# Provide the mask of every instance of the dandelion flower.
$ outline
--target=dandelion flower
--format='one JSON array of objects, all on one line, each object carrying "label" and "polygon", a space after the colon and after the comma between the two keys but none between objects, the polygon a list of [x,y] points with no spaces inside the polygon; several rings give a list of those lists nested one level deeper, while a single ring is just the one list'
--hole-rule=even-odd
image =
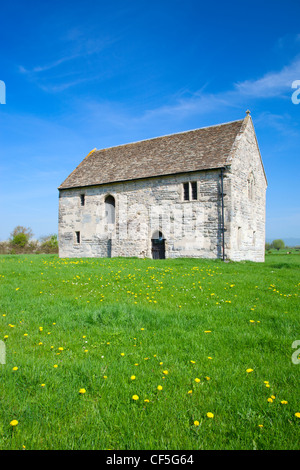
[{"label": "dandelion flower", "polygon": [[59,347],[58,349],[59,351],[63,351],[64,348],[63,347]]},{"label": "dandelion flower", "polygon": [[191,394],[193,393],[193,390],[190,390],[186,393]]},{"label": "dandelion flower", "polygon": [[270,404],[271,402],[272,404],[273,400],[272,398],[268,398],[267,400]]},{"label": "dandelion flower", "polygon": [[14,366],[12,370],[14,371],[17,371],[18,369],[18,367],[16,366],[15,367]]},{"label": "dandelion flower", "polygon": [[168,370],[163,370],[163,374],[168,375]]},{"label": "dandelion flower", "polygon": [[125,354],[126,353],[121,353],[121,356],[124,356]]},{"label": "dandelion flower", "polygon": [[131,380],[135,380],[136,378],[136,376],[132,375],[131,378]]},{"label": "dandelion flower", "polygon": [[81,394],[85,394],[86,393],[86,389],[82,388],[80,388],[79,393]]},{"label": "dandelion flower", "polygon": [[200,379],[199,378],[195,378],[195,382],[198,383],[200,382]]},{"label": "dandelion flower", "polygon": [[253,369],[250,368],[245,371],[248,373],[249,373],[253,372]]},{"label": "dandelion flower", "polygon": [[42,382],[41,387],[45,387],[45,384],[43,383]]},{"label": "dandelion flower", "polygon": [[135,395],[132,396],[132,398],[135,402],[136,401],[139,399],[139,396],[135,394]]},{"label": "dandelion flower", "polygon": [[200,422],[199,424],[199,421],[195,420],[194,423],[195,426],[199,426]]},{"label": "dandelion flower", "polygon": [[209,418],[214,418],[214,414],[210,412],[208,412],[206,416]]},{"label": "dandelion flower", "polygon": [[59,366],[56,364],[52,367],[57,368]]},{"label": "dandelion flower", "polygon": [[14,427],[18,425],[18,421],[16,420],[12,420],[10,423],[10,425]]},{"label": "dandelion flower", "polygon": [[285,400],[282,400],[281,403],[282,404],[286,404],[289,403]]},{"label": "dandelion flower", "polygon": [[297,418],[300,418],[300,412],[296,412],[295,415]]},{"label": "dandelion flower", "polygon": [[161,385],[158,385],[157,390],[161,391],[163,388]]}]

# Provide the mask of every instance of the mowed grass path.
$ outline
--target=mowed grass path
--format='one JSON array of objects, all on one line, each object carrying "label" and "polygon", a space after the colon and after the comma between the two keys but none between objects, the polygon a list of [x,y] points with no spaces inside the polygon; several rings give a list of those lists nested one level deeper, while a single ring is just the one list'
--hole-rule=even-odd
[{"label": "mowed grass path", "polygon": [[[300,404],[299,399],[300,364],[292,363],[293,341],[300,340],[299,323],[299,254],[287,255],[268,255],[264,264],[247,262],[233,263],[195,259],[157,260],[121,259],[61,259],[53,255],[0,256],[0,340],[5,342],[6,364],[0,364],[0,449],[158,449],[162,450],[225,449],[299,449]],[[9,424],[14,420],[19,421],[15,427]]]}]

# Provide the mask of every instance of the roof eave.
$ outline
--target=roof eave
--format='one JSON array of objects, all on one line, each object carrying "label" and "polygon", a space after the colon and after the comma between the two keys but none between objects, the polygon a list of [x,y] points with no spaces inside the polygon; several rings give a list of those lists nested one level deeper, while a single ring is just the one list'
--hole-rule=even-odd
[{"label": "roof eave", "polygon": [[139,178],[110,181],[102,183],[89,184],[83,185],[69,186],[65,187],[61,185],[57,188],[60,191],[74,189],[79,189],[83,188],[96,187],[108,185],[121,183],[132,182],[143,180],[147,180],[157,178],[171,177],[172,176],[188,174],[207,171],[211,171],[223,169],[227,170],[230,164],[221,164],[217,166],[206,168],[202,168],[195,170],[183,172],[170,173],[166,174],[157,175],[141,177]]}]

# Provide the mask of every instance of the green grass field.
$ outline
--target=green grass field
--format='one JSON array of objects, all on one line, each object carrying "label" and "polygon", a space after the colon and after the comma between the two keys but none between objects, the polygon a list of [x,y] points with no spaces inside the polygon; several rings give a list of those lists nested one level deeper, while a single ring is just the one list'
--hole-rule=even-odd
[{"label": "green grass field", "polygon": [[[143,450],[246,449],[300,449],[300,413],[299,390],[300,367],[293,341],[300,340],[299,321],[299,254],[283,255],[267,255],[265,264],[248,262],[234,263],[196,259],[159,260],[121,258],[103,259],[60,259],[55,255],[0,255],[0,340],[4,342],[6,354],[5,364],[0,364],[0,449],[118,449]],[[19,421],[16,426],[10,425],[13,420]]]}]

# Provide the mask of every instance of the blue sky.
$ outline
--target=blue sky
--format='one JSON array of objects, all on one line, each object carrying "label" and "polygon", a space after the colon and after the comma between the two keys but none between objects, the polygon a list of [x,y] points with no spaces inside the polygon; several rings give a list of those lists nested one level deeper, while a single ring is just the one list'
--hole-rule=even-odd
[{"label": "blue sky", "polygon": [[300,0],[242,1],[161,0],[61,1],[1,1],[0,28],[0,79],[6,84],[6,104],[0,104],[0,240],[7,239],[16,224],[32,228],[35,238],[57,232],[58,214],[58,187],[93,147],[98,149],[243,118],[248,108],[251,112],[268,180],[267,201],[266,238],[300,238],[299,182],[300,126],[300,105],[292,103],[292,83],[300,78]]}]

